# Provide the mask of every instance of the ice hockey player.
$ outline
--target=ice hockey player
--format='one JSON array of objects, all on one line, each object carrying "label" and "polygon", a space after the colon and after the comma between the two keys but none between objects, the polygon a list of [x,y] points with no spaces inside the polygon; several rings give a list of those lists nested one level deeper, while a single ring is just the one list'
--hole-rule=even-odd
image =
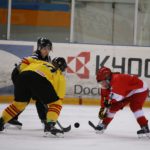
[{"label": "ice hockey player", "polygon": [[[34,62],[35,64],[36,62],[39,63],[41,61],[51,62],[51,59],[49,55],[50,51],[52,51],[52,43],[48,38],[42,37],[38,39],[37,44],[37,49],[31,56],[23,58],[21,63],[13,69],[11,77],[12,81],[14,85],[14,89],[15,88],[15,84],[18,76],[22,69],[23,69],[29,65],[29,64]],[[42,123],[44,123],[46,119],[47,106],[43,105],[44,104],[38,101],[35,102],[38,114],[39,117]],[[18,121],[18,116],[21,114],[17,114],[19,115],[17,116],[11,120],[10,119],[9,124],[13,125],[20,129],[22,127],[22,123]]]},{"label": "ice hockey player", "polygon": [[131,75],[118,73],[113,73],[110,69],[106,67],[103,67],[98,70],[96,78],[97,82],[100,84],[102,96],[101,101],[101,107],[99,113],[99,117],[102,121],[97,125],[96,130],[99,131],[103,132],[108,126],[113,119],[117,111],[118,111],[128,104],[136,119],[141,128],[137,133],[138,135],[142,135],[146,134],[148,137],[150,132],[148,125],[148,121],[144,115],[142,108],[145,101],[148,95],[148,88],[147,84],[136,76],[135,75]]},{"label": "ice hockey player", "polygon": [[31,98],[34,96],[36,101],[39,101],[44,104],[48,106],[47,118],[44,130],[45,133],[48,134],[52,135],[63,134],[63,131],[56,128],[55,127],[56,122],[59,116],[60,112],[62,108],[62,99],[65,95],[66,85],[65,77],[63,74],[67,66],[66,62],[64,58],[59,57],[54,59],[53,64],[47,63],[49,62],[37,63],[32,63],[27,67],[24,69],[22,71],[19,75],[15,85],[14,102],[10,105],[3,111],[2,116],[0,119],[0,131],[3,131],[5,123],[6,123],[13,118],[22,111],[23,111],[28,104]]}]

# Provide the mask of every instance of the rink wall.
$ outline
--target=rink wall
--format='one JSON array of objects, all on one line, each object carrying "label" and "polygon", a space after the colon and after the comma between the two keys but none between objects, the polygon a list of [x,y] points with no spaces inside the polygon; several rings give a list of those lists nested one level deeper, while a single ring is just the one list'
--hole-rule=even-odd
[{"label": "rink wall", "polygon": [[[14,25],[33,26],[39,26],[58,27],[65,27],[69,28],[70,26],[70,5],[66,4],[51,4],[39,2],[25,2],[21,1],[21,2],[13,0],[12,5],[12,11],[11,24]],[[0,23],[3,24],[7,24],[7,10],[8,5],[6,0],[1,0],[0,9]]]},{"label": "rink wall", "polygon": [[[150,88],[150,47],[121,46],[98,45],[80,44],[74,44],[54,43],[53,49],[53,53],[51,53],[51,57],[53,58],[57,56],[61,56],[66,58],[68,65],[66,76],[67,82],[67,90],[66,97],[63,103],[72,104],[78,104],[83,105],[81,104],[94,105],[99,105],[99,99],[100,95],[99,88],[96,82],[95,77],[96,72],[99,67],[104,66],[110,67],[113,71],[138,75],[142,79],[147,82],[147,83]],[[20,62],[21,58],[30,55],[36,48],[36,43],[32,42],[14,41],[7,41],[1,40],[0,43],[0,98],[0,102],[10,102],[13,98],[13,86],[11,80],[11,72],[14,66],[14,64]],[[150,102],[149,97],[144,106],[150,106]]]}]

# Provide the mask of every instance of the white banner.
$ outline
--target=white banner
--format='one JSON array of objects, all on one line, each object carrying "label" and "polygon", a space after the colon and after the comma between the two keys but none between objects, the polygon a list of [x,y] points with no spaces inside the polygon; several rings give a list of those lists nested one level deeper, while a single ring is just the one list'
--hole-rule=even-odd
[{"label": "white banner", "polygon": [[99,92],[98,86],[95,77],[96,71],[99,67],[104,66],[110,67],[114,72],[118,72],[138,75],[139,77],[148,83],[148,84],[150,88],[150,48],[148,47],[140,47],[118,46],[105,46],[101,45],[69,44],[55,44],[54,47],[54,55],[57,56],[62,56],[66,58],[68,64],[67,77],[67,95],[70,97],[77,97],[81,96],[83,97],[98,98],[100,93]]},{"label": "white banner", "polygon": [[[79,44],[70,44],[54,43],[53,46],[53,52],[50,54],[52,58],[57,57],[65,57],[67,61],[68,65],[67,74],[66,72],[67,84],[67,97],[72,97],[95,98],[99,98],[99,91],[97,83],[95,77],[96,71],[99,67],[104,66],[110,67],[114,72],[118,72],[138,75],[139,77],[148,83],[150,89],[150,47],[146,47],[112,46],[97,45]],[[30,46],[32,45],[36,50],[36,43],[30,42],[20,42],[0,41],[0,51],[2,50],[1,45],[5,44],[8,45],[23,45]],[[8,71],[3,67],[4,68],[0,69],[0,73]],[[5,65],[8,65],[10,60],[11,60],[11,64],[13,59],[9,59],[6,61],[9,62]],[[1,76],[1,80],[6,80],[6,75],[5,78]],[[18,59],[14,59],[14,63],[17,63]],[[8,80],[10,80],[9,76],[10,72],[7,75]],[[1,61],[1,64],[5,63]],[[10,69],[7,70],[11,70],[11,67]],[[11,55],[8,56],[11,57]],[[9,85],[4,85],[7,86]]]}]

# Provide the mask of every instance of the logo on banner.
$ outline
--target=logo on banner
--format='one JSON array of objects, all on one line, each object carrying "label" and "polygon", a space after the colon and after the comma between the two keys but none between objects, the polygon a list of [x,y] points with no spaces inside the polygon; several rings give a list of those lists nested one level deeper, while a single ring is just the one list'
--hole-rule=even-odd
[{"label": "logo on banner", "polygon": [[74,57],[75,56],[69,56],[67,59],[68,66],[67,71],[69,73],[75,74],[80,78],[84,79],[88,79],[89,77],[89,69],[86,67],[88,66],[86,66],[90,59],[90,52],[81,52],[81,53]]}]

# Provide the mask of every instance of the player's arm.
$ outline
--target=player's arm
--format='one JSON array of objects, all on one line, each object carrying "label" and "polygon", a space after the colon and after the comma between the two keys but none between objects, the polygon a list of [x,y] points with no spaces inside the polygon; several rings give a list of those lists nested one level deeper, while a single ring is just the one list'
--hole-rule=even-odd
[{"label": "player's arm", "polygon": [[16,82],[19,74],[20,72],[19,71],[19,67],[16,63],[15,66],[13,70],[12,71],[11,75],[11,79],[14,85],[15,85]]},{"label": "player's arm", "polygon": [[36,62],[35,63],[37,62],[35,61],[39,61],[38,60],[31,57],[24,57],[21,62],[19,68],[20,72],[22,72],[22,70],[26,68],[26,67],[32,63]]},{"label": "player's arm", "polygon": [[34,62],[38,61],[37,60],[31,57],[26,57],[22,59],[20,64],[15,64],[15,66],[11,74],[11,78],[14,85],[15,84],[17,80],[18,76],[20,73],[21,71],[22,73],[22,70],[26,68],[30,63]]},{"label": "player's arm", "polygon": [[122,91],[116,90],[112,90],[111,94],[110,95],[110,103],[111,105],[121,101],[125,98],[125,93],[123,89]]},{"label": "player's arm", "polygon": [[109,93],[110,93],[108,89],[101,89],[101,103],[100,103],[102,108],[106,107],[105,106],[105,101],[109,99]]},{"label": "player's arm", "polygon": [[109,102],[109,93],[110,93],[108,89],[101,89],[101,107],[99,111],[98,116],[100,119],[104,119],[106,116],[107,103]]},{"label": "player's arm", "polygon": [[39,60],[39,59],[32,56],[28,57],[23,58],[20,64],[19,69],[21,73],[22,71],[23,70],[32,63],[49,63],[41,60]]},{"label": "player's arm", "polygon": [[121,101],[125,98],[128,93],[127,91],[128,85],[129,84],[127,79],[125,77],[125,79],[119,76],[118,77],[113,83],[111,87],[110,96],[110,103],[113,104],[114,104]]},{"label": "player's arm", "polygon": [[65,96],[66,92],[66,80],[64,76],[62,75],[60,75],[58,85],[57,93],[61,100],[62,99],[63,100]]}]

